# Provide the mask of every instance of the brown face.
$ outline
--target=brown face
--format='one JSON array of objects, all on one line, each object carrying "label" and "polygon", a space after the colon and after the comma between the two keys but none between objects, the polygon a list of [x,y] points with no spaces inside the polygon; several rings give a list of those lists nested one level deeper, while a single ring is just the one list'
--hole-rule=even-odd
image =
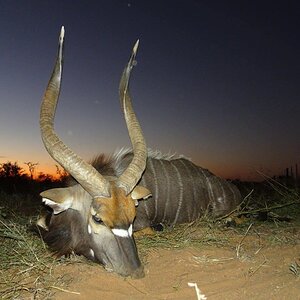
[{"label": "brown face", "polygon": [[[136,215],[135,200],[132,199],[131,192],[127,197],[123,189],[117,187],[113,184],[111,184],[111,198],[106,198],[100,197],[93,200],[91,207],[91,217],[92,221],[90,224],[95,233],[97,232],[97,228],[99,224],[104,225],[111,229],[113,233],[118,232],[123,232],[118,230],[123,230],[128,231],[131,226],[132,229],[132,224]],[[123,234],[127,234],[124,231]]]},{"label": "brown face", "polygon": [[139,259],[135,243],[132,234],[132,226],[136,213],[135,205],[136,201],[132,197],[132,193],[126,196],[125,191],[111,183],[111,197],[108,198],[100,197],[93,199],[88,220],[88,232],[92,240],[91,247],[92,256],[104,264],[106,268],[114,271],[124,276],[132,275],[132,277],[139,278],[144,276],[143,268]]}]

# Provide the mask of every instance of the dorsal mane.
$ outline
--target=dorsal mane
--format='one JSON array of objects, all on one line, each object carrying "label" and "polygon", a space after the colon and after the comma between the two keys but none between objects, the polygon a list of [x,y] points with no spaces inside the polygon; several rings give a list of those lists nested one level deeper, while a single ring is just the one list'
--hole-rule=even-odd
[{"label": "dorsal mane", "polygon": [[148,148],[148,157],[155,159],[163,160],[167,160],[169,161],[178,159],[182,159],[191,160],[183,155],[179,155],[176,153],[170,153],[172,152],[164,153],[160,152],[162,151],[156,150],[155,150]]},{"label": "dorsal mane", "polygon": [[101,154],[97,156],[90,162],[93,167],[99,172],[103,175],[111,176],[115,176],[116,175],[115,170],[114,158],[113,155],[111,155]]},{"label": "dorsal mane", "polygon": [[[120,176],[126,168],[131,160],[133,155],[131,148],[121,148],[116,150],[113,154],[108,155],[103,153],[96,156],[89,162],[94,168],[104,176]],[[179,154],[168,152],[170,153],[162,153],[161,151],[148,148],[148,157],[153,159],[164,160],[170,161],[178,159],[185,159],[190,161],[192,160],[182,155],[177,155]],[[72,185],[77,181],[73,178],[70,178],[68,183]]]},{"label": "dorsal mane", "polygon": [[[158,150],[154,150],[150,148],[147,149],[148,153],[148,156],[149,158],[165,160],[171,161],[172,160],[184,158],[185,159],[190,160],[190,159],[182,155],[178,155],[177,153],[172,153],[170,152],[166,153],[162,153],[162,152]],[[112,159],[115,160],[116,164],[116,166],[118,166],[123,158],[126,156],[132,155],[132,149],[128,148],[122,148],[120,149],[115,151],[111,156]]]},{"label": "dorsal mane", "polygon": [[[124,158],[130,158],[133,154],[131,148],[123,148],[116,150],[113,154],[109,155],[101,154],[95,157],[91,162],[91,163],[101,174],[106,175],[113,176],[118,175],[119,172],[114,170],[119,170],[121,166],[122,162]],[[162,160],[167,160],[169,161],[179,159],[184,159],[191,160],[183,155],[179,155],[175,153],[162,153],[161,151],[155,150],[148,148],[148,157],[150,158]]]},{"label": "dorsal mane", "polygon": [[[96,156],[90,161],[89,162],[98,172],[104,176],[116,176],[115,161],[114,153],[113,155],[107,155],[102,153]],[[75,184],[78,182],[71,176],[69,176],[67,180],[67,185],[70,186]]]}]

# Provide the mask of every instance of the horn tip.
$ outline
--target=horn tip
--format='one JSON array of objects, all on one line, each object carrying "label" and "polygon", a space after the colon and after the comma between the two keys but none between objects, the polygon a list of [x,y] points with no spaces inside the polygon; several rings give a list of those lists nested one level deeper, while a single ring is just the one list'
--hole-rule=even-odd
[{"label": "horn tip", "polygon": [[64,39],[65,32],[65,28],[63,25],[61,28],[60,35],[59,40],[60,38],[60,43],[62,43]]},{"label": "horn tip", "polygon": [[139,44],[139,40],[138,38],[133,48],[133,53],[136,54]]}]

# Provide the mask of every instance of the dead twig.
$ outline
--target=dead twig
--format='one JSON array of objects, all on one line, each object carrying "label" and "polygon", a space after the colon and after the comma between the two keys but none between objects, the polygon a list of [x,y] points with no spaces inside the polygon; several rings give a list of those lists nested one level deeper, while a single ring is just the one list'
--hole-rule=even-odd
[{"label": "dead twig", "polygon": [[215,219],[215,221],[219,221],[225,219],[236,212],[238,212],[237,215],[241,215],[241,212],[239,212],[240,208],[246,201],[251,195],[254,191],[254,189],[252,189],[244,198],[242,202],[233,210],[225,215],[221,216],[220,217]]},{"label": "dead twig", "polygon": [[262,208],[239,212],[239,215],[254,214],[258,213],[259,212],[269,212],[273,210],[289,206],[293,205],[300,204],[300,201],[293,201],[288,203],[275,205],[267,208]]},{"label": "dead twig", "polygon": [[259,266],[252,271],[252,269],[250,273],[249,271],[249,277],[253,276],[266,262],[268,260],[265,259]]},{"label": "dead twig", "polygon": [[239,260],[240,256],[240,251],[242,244],[249,232],[253,224],[252,222],[248,227],[245,234],[244,235],[240,242],[237,246],[236,251],[236,255]]},{"label": "dead twig", "polygon": [[55,286],[51,286],[49,287],[63,292],[74,294],[79,295],[81,294],[79,292],[71,291],[65,289]]}]

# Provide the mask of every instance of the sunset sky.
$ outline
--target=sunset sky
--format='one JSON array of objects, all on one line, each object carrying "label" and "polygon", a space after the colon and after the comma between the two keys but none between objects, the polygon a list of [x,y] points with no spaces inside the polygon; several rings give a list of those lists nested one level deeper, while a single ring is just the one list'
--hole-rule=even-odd
[{"label": "sunset sky", "polygon": [[128,59],[134,42],[139,38],[140,46],[137,58],[138,63],[133,72],[131,87],[134,108],[142,126],[148,147],[166,152],[182,154],[192,159],[196,164],[209,169],[218,175],[228,178],[250,179],[257,178],[257,169],[269,175],[282,173],[285,168],[300,162],[300,4],[296,1],[150,1],[143,0],[135,1],[108,0],[104,1],[16,1],[0,0],[0,162],[16,161],[25,169],[24,161],[39,162],[37,172],[55,172],[55,163],[45,150],[40,137],[39,124],[39,111],[41,99],[53,68],[61,25],[65,25],[65,56],[63,84],[55,122],[55,127],[60,137],[78,154],[88,160],[101,152],[112,153],[115,149],[131,146],[119,105],[118,86],[121,73]]}]

